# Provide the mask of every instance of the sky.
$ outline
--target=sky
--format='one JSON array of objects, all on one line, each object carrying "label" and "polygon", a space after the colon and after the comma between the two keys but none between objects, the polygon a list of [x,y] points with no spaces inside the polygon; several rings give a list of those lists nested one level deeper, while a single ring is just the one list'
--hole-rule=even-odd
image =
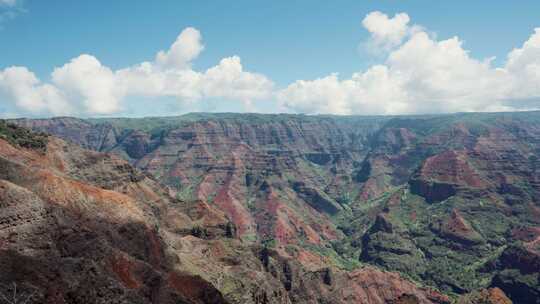
[{"label": "sky", "polygon": [[0,117],[44,117],[69,115],[82,117],[125,116],[131,117],[173,115],[199,111],[212,112],[239,112],[329,114],[400,114],[538,110],[540,106],[540,1],[534,1],[265,1],[78,1],[0,0]]}]

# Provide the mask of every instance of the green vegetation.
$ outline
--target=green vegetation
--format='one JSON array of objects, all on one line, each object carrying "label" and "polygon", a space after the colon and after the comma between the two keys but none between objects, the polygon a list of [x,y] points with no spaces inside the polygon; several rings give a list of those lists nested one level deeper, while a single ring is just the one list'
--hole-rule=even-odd
[{"label": "green vegetation", "polygon": [[[300,215],[304,210],[294,195],[287,194],[282,182],[286,180],[290,186],[302,180],[326,201],[339,203],[343,210],[329,217],[345,236],[329,244],[316,246],[305,241],[305,235],[298,235],[301,247],[326,257],[337,267],[351,269],[367,263],[389,270],[401,272],[404,276],[425,285],[436,286],[448,294],[458,294],[489,286],[497,273],[508,282],[517,277],[516,284],[531,283],[534,278],[519,276],[513,271],[502,271],[490,268],[508,247],[513,229],[520,226],[539,226],[538,220],[531,216],[529,205],[537,193],[536,186],[526,179],[518,179],[512,182],[512,192],[499,195],[496,189],[489,189],[490,194],[460,189],[445,199],[428,204],[423,197],[409,192],[409,182],[427,157],[449,150],[462,150],[496,128],[510,126],[504,130],[512,136],[523,139],[519,147],[510,147],[524,151],[524,165],[535,171],[538,164],[538,144],[526,138],[527,133],[519,128],[519,124],[540,124],[540,115],[533,113],[462,113],[446,115],[427,115],[384,117],[368,116],[318,116],[279,114],[274,115],[221,113],[194,113],[176,117],[129,119],[98,119],[98,123],[110,123],[119,128],[137,129],[149,132],[154,136],[166,133],[171,129],[187,126],[193,122],[221,124],[257,124],[326,123],[369,129],[374,133],[364,138],[357,138],[359,145],[369,145],[371,150],[365,159],[356,159],[347,176],[341,172],[337,177],[335,165],[330,161],[316,158],[319,151],[300,151],[305,155],[296,159],[294,171],[283,170],[281,177],[265,170],[259,174],[279,192],[280,201],[290,201],[289,207]],[[385,189],[386,192],[371,200],[362,200],[358,197],[364,183],[371,179],[378,189]],[[260,209],[256,189],[249,189],[245,201],[249,211],[253,213]],[[479,178],[487,180],[484,159],[472,159],[468,164],[477,172],[482,172]],[[264,151],[270,155],[282,153],[282,142],[264,145]],[[180,185],[180,197],[191,197],[194,186]],[[459,212],[460,219],[453,223],[451,216],[454,209]],[[270,247],[276,246],[276,240],[268,239],[263,242]],[[385,214],[383,223],[376,221],[379,214]],[[378,162],[373,162],[377,152],[382,155]],[[399,130],[407,131],[402,139]],[[272,138],[279,138],[270,130]],[[197,185],[200,181],[194,180],[192,184]],[[222,156],[216,152],[216,159]]]},{"label": "green vegetation", "polygon": [[321,121],[325,121],[338,124],[347,123],[356,123],[375,127],[376,125],[388,120],[391,116],[351,116],[329,115],[280,114],[237,113],[190,113],[179,116],[159,117],[123,118],[90,118],[86,119],[89,123],[98,124],[109,124],[121,130],[138,130],[148,132],[154,136],[170,130],[187,126],[194,122],[206,122],[211,121],[221,123],[236,123],[253,125],[266,123],[275,124],[288,124],[292,121],[296,121],[302,123],[317,123]]},{"label": "green vegetation", "polygon": [[10,144],[30,149],[41,151],[45,151],[48,140],[47,139],[47,135],[43,133],[36,133],[24,128],[8,123],[4,120],[0,120],[0,138],[5,140],[9,142]]},{"label": "green vegetation", "polygon": [[196,194],[195,192],[198,186],[202,181],[203,180],[203,176],[193,178],[187,185],[180,185],[180,189],[178,193],[177,194],[177,198],[181,200],[188,201],[192,201],[190,200],[196,199]]},{"label": "green vegetation", "polygon": [[[305,231],[298,229],[295,237],[298,242],[290,250],[300,247],[325,257],[338,268],[351,269],[364,264],[372,264],[388,270],[401,272],[405,276],[425,285],[436,286],[448,294],[461,294],[475,289],[488,287],[497,276],[509,284],[534,284],[534,276],[523,276],[514,270],[502,269],[499,264],[502,255],[515,240],[513,234],[516,227],[537,227],[540,223],[534,211],[539,207],[537,175],[539,143],[536,137],[538,127],[528,128],[530,124],[540,125],[540,112],[523,113],[463,113],[444,115],[397,116],[393,117],[271,114],[193,113],[175,117],[123,118],[89,119],[94,123],[108,123],[121,130],[136,129],[150,133],[152,137],[166,136],[171,129],[182,128],[182,139],[190,139],[194,123],[215,125],[227,132],[230,128],[259,127],[262,123],[269,137],[268,142],[254,148],[266,156],[278,158],[293,151],[289,167],[253,169],[246,178],[245,205],[252,215],[261,215],[261,225],[272,225],[272,213],[265,213],[265,189],[271,186],[273,193],[305,223],[310,225],[323,220],[312,217],[306,211],[305,203],[309,203],[334,223],[343,234],[343,238],[319,245],[307,242]],[[337,147],[328,147],[323,139],[312,147],[303,145],[297,150],[283,142],[283,134],[277,132],[277,124],[297,126],[312,123],[306,130],[312,132],[330,125],[339,125],[343,136],[357,149],[351,157]],[[429,156],[456,149],[467,165],[465,169],[441,164],[440,171],[430,176],[419,170]],[[184,184],[173,178],[165,182],[179,190],[179,199],[192,199],[202,177],[196,177]],[[212,162],[226,164],[229,150],[210,144],[204,147]],[[251,234],[245,238],[253,241],[260,240],[268,247],[278,246],[271,233],[266,236]],[[174,155],[180,149],[162,144],[163,154]],[[422,181],[417,187],[425,187],[426,192],[413,191],[416,179]],[[435,182],[447,183],[452,190],[432,186]],[[320,207],[338,204],[336,213]],[[437,192],[445,194],[443,199],[432,199]],[[479,181],[481,186],[468,187],[467,183]],[[206,198],[212,204],[214,193]],[[469,167],[475,173],[467,177]],[[376,195],[367,201],[361,197]]]},{"label": "green vegetation", "polygon": [[[323,257],[327,258],[330,264],[338,268],[350,271],[363,265],[358,259],[353,258],[344,256],[337,253],[332,246],[328,245],[316,245],[309,243],[305,242],[301,242],[300,245],[303,248],[309,251],[317,254]],[[287,249],[289,252],[293,252],[297,250],[295,246],[288,246]]]},{"label": "green vegetation", "polygon": [[[361,263],[374,264],[388,270],[400,272],[405,276],[428,286],[437,286],[448,294],[461,293],[489,286],[496,272],[486,270],[488,265],[498,258],[506,248],[504,237],[512,227],[518,225],[517,218],[504,215],[501,207],[490,201],[472,200],[457,196],[438,204],[427,204],[422,197],[410,193],[407,187],[403,188],[398,187],[390,190],[377,199],[351,203],[352,213],[343,212],[333,218],[338,226],[346,235],[344,239],[332,243],[335,252],[346,260],[357,257]],[[454,208],[461,210],[461,214],[471,225],[475,234],[482,241],[466,244],[459,240],[451,238],[440,232],[437,225],[448,218]],[[376,223],[375,215],[385,213],[385,224]],[[397,195],[399,202],[395,201]]]}]

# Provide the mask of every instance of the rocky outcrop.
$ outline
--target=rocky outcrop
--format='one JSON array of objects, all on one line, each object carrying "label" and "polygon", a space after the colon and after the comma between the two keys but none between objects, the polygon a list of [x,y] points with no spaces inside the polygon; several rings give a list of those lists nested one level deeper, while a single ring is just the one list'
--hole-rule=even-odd
[{"label": "rocky outcrop", "polygon": [[416,178],[409,181],[410,188],[412,193],[416,194],[425,198],[428,203],[435,203],[443,201],[457,194],[457,189],[456,185],[431,181],[427,181],[422,179],[416,179]]},{"label": "rocky outcrop", "polygon": [[[307,296],[327,300],[323,303],[412,303],[450,303],[450,299],[436,292],[418,287],[410,283],[404,283],[403,279],[396,273],[390,273],[381,271],[371,267],[366,267],[346,274],[339,272],[334,276],[334,283],[329,286],[320,281],[311,280],[305,285],[305,289],[296,293],[300,296]],[[410,302],[404,302],[407,298]]]},{"label": "rocky outcrop", "polygon": [[469,294],[463,296],[458,299],[457,304],[511,304],[513,303],[505,294],[501,289],[497,288],[488,288],[490,289],[485,289],[478,291],[473,292]]},{"label": "rocky outcrop", "polygon": [[438,223],[435,223],[433,229],[435,229],[442,237],[455,242],[463,243],[466,245],[473,245],[478,244],[483,242],[482,236],[471,227],[470,223],[464,219],[460,212],[454,209],[448,218],[445,219]]},{"label": "rocky outcrop", "polygon": [[472,167],[468,162],[468,157],[467,152],[452,150],[427,158],[417,173],[409,182],[412,192],[424,197],[428,203],[441,202],[457,194],[460,189],[484,189],[489,186],[485,181]]},{"label": "rocky outcrop", "polygon": [[374,264],[387,269],[399,270],[405,273],[412,273],[413,269],[418,270],[424,268],[424,260],[414,242],[408,237],[401,224],[390,218],[389,213],[381,213],[376,216],[375,221],[362,238],[362,251],[360,255],[360,261]]},{"label": "rocky outcrop", "polygon": [[68,117],[59,117],[50,119],[22,119],[12,120],[11,122],[28,129],[39,132],[43,132],[54,135],[74,143],[88,149],[99,151],[107,151],[117,144],[116,134],[112,126],[108,124],[104,124],[96,125],[90,122],[81,119]]},{"label": "rocky outcrop", "polygon": [[300,196],[306,202],[315,209],[321,212],[324,212],[333,215],[342,210],[341,206],[332,200],[328,195],[323,193],[317,189],[306,186],[303,182],[294,182],[292,187]]},{"label": "rocky outcrop", "polygon": [[32,132],[27,129],[23,128],[19,128],[16,124],[6,122],[5,120],[0,120],[0,138],[16,146],[27,148],[43,152],[45,150],[47,143],[47,135],[43,133],[39,132],[39,133]]},{"label": "rocky outcrop", "polygon": [[275,251],[264,248],[259,253],[266,270],[274,276],[280,278],[290,295],[293,303],[301,303],[306,299],[315,299],[319,303],[399,303],[407,298],[414,299],[414,303],[450,303],[450,298],[427,288],[423,288],[405,280],[398,274],[379,270],[373,267],[360,268],[350,272],[337,269],[324,268],[314,271],[306,271],[293,260],[285,260]]},{"label": "rocky outcrop", "polygon": [[511,246],[505,249],[496,262],[498,272],[492,280],[492,285],[503,289],[514,302],[519,303],[540,303],[540,289],[539,285],[540,279],[540,275],[537,270],[540,269],[540,253],[525,246]]},{"label": "rocky outcrop", "polygon": [[[30,127],[52,133],[95,150],[115,153],[119,160],[78,152],[71,148],[46,161],[74,181],[134,197],[138,201],[161,202],[162,192],[169,196],[166,211],[152,207],[150,213],[168,224],[167,234],[180,238],[174,248],[194,248],[215,252],[209,244],[239,242],[244,245],[224,246],[219,266],[238,266],[238,257],[228,250],[243,252],[242,246],[257,246],[262,243],[287,258],[295,259],[320,279],[322,270],[330,267],[354,269],[360,262],[403,272],[426,285],[448,292],[462,294],[497,286],[512,299],[521,294],[533,295],[538,286],[535,275],[539,272],[523,273],[517,265],[499,267],[514,244],[525,248],[518,260],[527,262],[538,251],[540,242],[532,228],[540,226],[540,162],[537,156],[540,151],[540,112],[523,113],[471,113],[393,117],[369,117],[236,114],[193,114],[177,117],[160,118],[79,120],[70,118],[16,121]],[[269,271],[249,273],[257,286],[251,291],[254,301],[269,302],[288,297],[298,281],[294,263],[274,268],[280,274],[274,277]],[[156,198],[145,191],[134,191],[133,184],[154,184],[162,189]],[[16,184],[20,167],[12,166],[4,174],[5,179]],[[256,255],[245,255],[242,260],[249,261],[251,269],[264,268]],[[390,300],[397,303],[415,302],[415,296],[404,294]],[[227,301],[239,286],[227,283],[223,296]],[[66,201],[72,196],[94,203],[97,199],[69,191]],[[321,285],[330,286],[341,276],[333,270],[331,278]],[[137,167],[142,173],[120,163],[123,159]],[[197,260],[199,267],[216,264]],[[185,258],[193,263],[194,256],[185,252]],[[17,154],[4,159],[16,159]]]},{"label": "rocky outcrop", "polygon": [[46,150],[40,151],[13,146],[0,138],[0,285],[0,293],[12,295],[16,287],[18,299],[31,303],[264,303],[356,303],[360,300],[370,303],[384,303],[407,296],[414,296],[421,303],[448,303],[448,298],[429,289],[420,288],[397,275],[367,268],[351,272],[340,270],[312,270],[304,265],[305,258],[274,250],[261,251],[260,247],[249,245],[237,238],[238,233],[226,214],[205,201],[186,201],[173,197],[175,191],[162,185],[115,156],[87,150],[50,136]]}]

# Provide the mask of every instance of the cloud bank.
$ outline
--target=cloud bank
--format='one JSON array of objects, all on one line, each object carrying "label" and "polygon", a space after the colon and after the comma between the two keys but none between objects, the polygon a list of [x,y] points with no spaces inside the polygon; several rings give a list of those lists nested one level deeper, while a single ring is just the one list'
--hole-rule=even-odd
[{"label": "cloud bank", "polygon": [[185,28],[168,50],[159,51],[153,61],[144,62],[119,70],[114,70],[104,65],[92,55],[82,54],[60,67],[55,68],[51,75],[51,83],[43,83],[31,71],[24,67],[10,67],[0,71],[0,91],[20,109],[24,112],[32,114],[71,115],[99,115],[121,113],[129,96],[160,97],[176,97],[180,102],[187,103],[197,102],[209,98],[223,98],[242,101],[248,106],[253,99],[268,98],[271,94],[274,83],[262,75],[244,71],[239,57],[235,56],[222,59],[217,65],[201,72],[192,69],[191,64],[204,49],[199,31],[193,28]]},{"label": "cloud bank", "polygon": [[158,52],[153,60],[114,70],[104,65],[92,55],[83,54],[54,69],[48,82],[41,81],[27,67],[10,67],[0,70],[0,99],[7,100],[21,113],[39,115],[102,115],[122,113],[130,97],[172,97],[185,105],[201,103],[208,99],[238,100],[243,103],[246,111],[254,111],[253,101],[269,100],[275,103],[275,109],[282,112],[348,114],[389,114],[434,113],[472,111],[505,111],[535,109],[540,108],[540,28],[536,28],[527,41],[509,53],[504,64],[499,67],[492,66],[492,58],[473,59],[458,36],[440,41],[421,26],[412,23],[407,13],[400,13],[390,17],[380,12],[371,12],[363,19],[362,25],[371,36],[363,45],[384,58],[381,64],[374,65],[347,78],[341,78],[336,73],[317,79],[296,81],[280,89],[267,77],[262,74],[245,71],[238,56],[223,58],[215,66],[203,71],[195,71],[191,65],[205,48],[200,32],[194,28],[185,28],[169,48]]},{"label": "cloud bank", "polygon": [[[392,18],[380,12],[374,12],[367,15],[363,21],[363,25],[371,34],[370,43],[389,52],[383,64],[373,66],[364,71],[353,74],[350,79],[339,79],[337,74],[314,80],[298,80],[279,93],[279,99],[284,107],[306,113],[377,114],[432,113],[470,111],[504,111],[534,109],[540,107],[540,27],[536,30],[525,43],[508,54],[506,62],[503,67],[492,67],[492,57],[480,60],[471,57],[468,51],[463,48],[463,42],[457,37],[439,41],[418,25],[409,25],[409,18],[405,13],[397,14]],[[537,100],[537,102],[522,103],[523,100]]]}]

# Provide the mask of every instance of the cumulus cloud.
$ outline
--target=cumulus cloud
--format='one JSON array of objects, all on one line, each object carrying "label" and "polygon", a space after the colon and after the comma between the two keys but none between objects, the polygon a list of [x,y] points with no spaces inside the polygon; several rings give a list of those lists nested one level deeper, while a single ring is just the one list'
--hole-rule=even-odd
[{"label": "cumulus cloud", "polygon": [[268,78],[261,74],[245,72],[243,68],[239,57],[235,56],[223,59],[218,65],[207,70],[202,76],[202,90],[205,96],[217,98],[225,98],[236,99],[242,101],[248,110],[253,110],[251,100],[265,99],[270,97],[273,84]]},{"label": "cumulus cloud", "polygon": [[168,49],[157,52],[153,59],[116,70],[106,66],[92,55],[84,54],[53,70],[49,81],[41,81],[25,67],[10,67],[0,70],[0,98],[10,102],[2,108],[13,113],[13,107],[24,114],[55,115],[88,115],[122,113],[131,97],[147,97],[151,100],[167,97],[176,98],[180,107],[192,109],[206,101],[216,102],[239,101],[244,104],[244,110],[254,111],[253,102],[267,100],[276,104],[276,111],[305,113],[360,114],[394,114],[527,110],[540,108],[540,28],[535,29],[531,36],[520,46],[510,51],[502,66],[493,66],[493,58],[476,59],[472,57],[458,36],[439,40],[422,27],[411,23],[410,17],[403,12],[390,17],[380,12],[372,12],[365,17],[362,24],[370,34],[369,42],[384,56],[380,63],[344,78],[335,73],[318,79],[298,80],[276,91],[273,82],[262,74],[245,71],[239,56],[223,58],[214,66],[202,71],[193,70],[192,64],[204,49],[201,34],[194,28],[185,28]]},{"label": "cumulus cloud", "polygon": [[400,44],[405,36],[407,35],[408,28],[408,24],[410,20],[409,16],[407,14],[403,13],[396,14],[393,18],[389,18],[387,15],[377,11],[370,13],[363,19],[362,24],[370,33],[375,44],[393,46]]},{"label": "cumulus cloud", "polygon": [[205,49],[201,41],[202,39],[199,31],[189,26],[188,28],[184,29],[170,48],[168,51],[160,51],[156,56],[156,62],[164,68],[177,69],[183,69],[188,68],[192,60],[198,57],[200,53]]},{"label": "cumulus cloud", "polygon": [[517,110],[539,108],[540,104],[534,102],[540,95],[540,29],[536,29],[535,32],[523,46],[510,52],[506,64],[502,67],[492,67],[492,58],[479,60],[471,57],[468,51],[463,48],[463,43],[457,36],[444,40],[436,40],[418,25],[409,25],[409,17],[405,14],[398,14],[392,18],[378,12],[368,14],[362,23],[372,35],[371,39],[377,44],[390,50],[383,64],[373,66],[362,72],[355,73],[348,79],[340,80],[336,74],[313,80],[298,80],[277,94],[282,107],[294,112],[313,113],[358,114],[390,114]]},{"label": "cumulus cloud", "polygon": [[16,106],[26,112],[33,113],[48,112],[58,116],[70,112],[67,102],[61,92],[53,85],[41,83],[34,73],[23,67],[10,67],[0,71],[0,92],[2,92],[6,99],[13,100]]},{"label": "cumulus cloud", "polygon": [[144,62],[122,69],[114,70],[104,65],[92,55],[82,54],[60,67],[55,68],[51,75],[51,83],[43,83],[25,67],[13,67],[0,71],[0,90],[19,108],[24,111],[37,114],[83,114],[90,115],[120,113],[124,108],[124,102],[130,96],[163,97],[175,97],[182,103],[194,103],[207,98],[222,98],[230,100],[240,100],[250,108],[253,100],[271,97],[273,83],[263,75],[244,71],[240,58],[235,56],[222,59],[217,65],[201,72],[191,69],[191,63],[204,49],[199,31],[191,27],[183,30],[168,50],[158,51],[154,61]]},{"label": "cumulus cloud", "polygon": [[504,68],[507,72],[513,76],[512,80],[514,89],[509,95],[510,98],[540,98],[540,28],[536,28],[535,31],[527,41],[523,44],[521,48],[517,48],[511,51],[508,55],[507,62]]},{"label": "cumulus cloud", "polygon": [[389,50],[398,45],[408,36],[422,29],[418,25],[409,26],[410,17],[405,13],[401,13],[395,14],[392,18],[378,11],[374,11],[366,15],[362,22],[362,24],[366,30],[370,33],[370,40],[365,44],[370,50],[375,52],[379,50]]},{"label": "cumulus cloud", "polygon": [[124,94],[116,84],[117,80],[114,72],[109,68],[102,65],[94,56],[83,54],[61,67],[53,70],[52,77],[52,82],[66,94],[73,103],[76,108],[83,108],[90,113],[100,114],[104,114],[117,112],[120,108],[119,103]]},{"label": "cumulus cloud", "polygon": [[401,88],[405,79],[391,73],[388,67],[384,65],[376,65],[362,73],[354,73],[350,79],[339,80],[337,74],[332,74],[326,77],[309,81],[297,81],[278,93],[278,99],[281,103],[281,107],[296,112],[315,114],[323,113],[342,114],[393,114],[406,112],[407,108],[406,99],[406,92]]}]

